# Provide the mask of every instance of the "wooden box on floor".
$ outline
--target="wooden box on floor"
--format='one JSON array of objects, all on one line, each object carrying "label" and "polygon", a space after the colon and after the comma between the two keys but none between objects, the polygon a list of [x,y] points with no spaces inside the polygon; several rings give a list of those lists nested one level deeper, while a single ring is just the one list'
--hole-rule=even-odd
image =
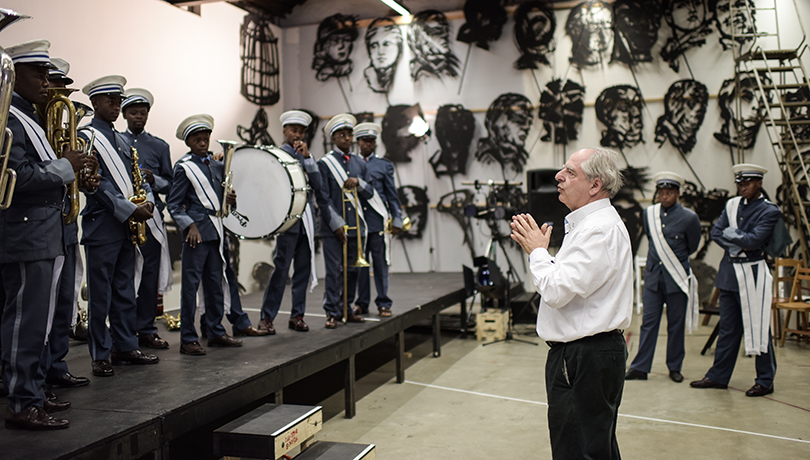
[{"label": "wooden box on floor", "polygon": [[509,311],[505,310],[487,310],[476,315],[476,335],[478,341],[490,342],[505,339],[508,328]]},{"label": "wooden box on floor", "polygon": [[308,440],[322,428],[322,406],[311,406],[266,404],[227,424],[214,431],[214,452],[217,457],[235,457],[277,460],[296,447]]}]

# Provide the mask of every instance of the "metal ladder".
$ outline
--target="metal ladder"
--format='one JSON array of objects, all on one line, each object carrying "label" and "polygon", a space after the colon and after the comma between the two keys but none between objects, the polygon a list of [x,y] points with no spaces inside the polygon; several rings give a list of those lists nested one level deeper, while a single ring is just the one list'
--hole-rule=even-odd
[{"label": "metal ladder", "polygon": [[[783,205],[783,215],[793,215],[800,240],[802,260],[809,261],[808,244],[810,237],[810,227],[807,216],[810,203],[800,192],[800,188],[808,189],[810,151],[804,152],[810,145],[810,136],[798,132],[810,130],[810,88],[801,55],[807,50],[806,35],[795,0],[794,9],[801,31],[801,41],[794,47],[783,47],[779,36],[777,0],[771,0],[772,6],[751,8],[746,1],[745,7],[730,7],[732,16],[736,13],[748,14],[749,18],[756,12],[772,12],[776,33],[734,34],[737,29],[732,29],[735,68],[737,116],[738,126],[742,126],[741,96],[740,83],[744,78],[753,77],[757,84],[756,95],[768,136],[781,171],[783,188],[787,188],[788,199]],[[736,42],[738,38],[750,37],[752,41],[747,51]],[[764,37],[776,37],[775,48],[758,42]],[[738,146],[737,157],[739,162],[744,161],[743,149]]]}]

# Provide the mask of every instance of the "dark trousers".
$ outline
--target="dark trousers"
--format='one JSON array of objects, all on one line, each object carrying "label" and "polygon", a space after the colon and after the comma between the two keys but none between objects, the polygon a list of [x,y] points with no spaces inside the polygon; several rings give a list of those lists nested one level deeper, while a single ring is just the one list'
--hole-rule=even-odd
[{"label": "dark trousers", "polygon": [[224,315],[224,296],[222,288],[223,267],[219,247],[221,241],[217,240],[198,243],[193,248],[185,241],[183,245],[182,258],[181,314],[181,343],[197,342],[199,338],[194,325],[195,311],[197,306],[196,297],[201,282],[205,304],[205,320],[207,331],[209,337],[220,337],[226,333],[221,323]]},{"label": "dark trousers", "polygon": [[[93,246],[85,245],[87,265],[88,293],[88,342],[90,355],[93,360],[109,359],[111,350],[126,352],[138,349],[136,330],[137,307],[136,302],[134,280],[136,249],[129,239],[123,239],[113,243]],[[110,328],[105,324],[109,315]]]},{"label": "dark trousers", "polygon": [[548,406],[548,420],[553,459],[621,459],[616,436],[616,423],[624,385],[625,363],[627,355],[626,346],[622,332],[610,331],[570,342],[554,344],[549,351],[545,371]]},{"label": "dark trousers", "polygon": [[261,318],[267,318],[274,321],[280,309],[291,263],[293,263],[292,294],[292,304],[291,317],[304,316],[306,304],[306,293],[311,271],[311,254],[307,236],[303,225],[299,225],[300,231],[292,234],[284,233],[277,236],[273,263],[275,267],[263,296]]},{"label": "dark trousers", "polygon": [[75,307],[76,297],[76,262],[79,244],[66,245],[64,266],[61,273],[52,325],[45,357],[42,363],[46,378],[57,378],[69,372],[68,365],[64,360],[69,350],[69,332]]},{"label": "dark trousers", "polygon": [[[385,237],[377,232],[368,234],[365,254],[366,260],[370,257],[374,273],[377,296],[375,302],[378,309],[382,307],[390,308],[393,302],[388,295],[389,269],[385,255]],[[364,312],[368,312],[370,301],[370,271],[368,267],[358,268],[357,295],[357,300],[356,304],[362,308]],[[349,304],[351,304],[355,296],[355,290],[353,285],[350,285],[348,293]]]},{"label": "dark trousers", "polygon": [[[720,289],[719,306],[720,313],[719,330],[713,364],[707,373],[706,377],[719,383],[728,384],[734,369],[739,351],[742,338],[744,333],[739,292]],[[755,357],[756,376],[755,382],[767,388],[773,387],[773,382],[776,370],[776,362],[773,347],[773,340],[769,332],[768,347],[768,352]]]},{"label": "dark trousers", "polygon": [[2,342],[2,379],[8,394],[9,407],[17,413],[30,406],[43,407],[45,375],[44,368],[41,364],[46,354],[46,335],[50,310],[56,306],[56,287],[55,278],[59,277],[59,263],[55,263],[54,259],[35,261],[0,264],[0,275],[5,296],[0,335]]},{"label": "dark trousers", "polygon": [[650,373],[655,351],[663,308],[666,302],[667,324],[667,346],[666,363],[669,370],[680,372],[685,354],[684,340],[685,334],[685,321],[688,297],[682,291],[666,294],[665,280],[661,279],[655,291],[645,286],[642,297],[643,303],[643,318],[641,327],[638,352],[630,367],[636,370],[646,373]]},{"label": "dark trousers", "polygon": [[141,253],[143,257],[143,267],[140,285],[138,290],[137,305],[137,333],[144,336],[157,333],[157,328],[155,325],[155,319],[157,311],[158,288],[161,250],[162,248],[160,244],[154,237],[147,224],[146,229],[146,243],[140,247]]},{"label": "dark trousers", "polygon": [[[338,319],[342,319],[343,315],[343,244],[335,237],[322,237],[324,257],[325,271],[325,290],[324,294],[323,307],[327,315],[331,315]],[[348,246],[347,250],[349,265],[353,264],[356,260],[357,248],[357,240],[356,236],[348,236]],[[348,286],[356,285],[357,280],[357,269],[349,267],[348,272]],[[351,309],[349,305],[349,313]]]},{"label": "dark trousers", "polygon": [[[229,261],[226,267],[226,278],[228,285],[230,296],[230,312],[225,316],[231,325],[234,333],[245,329],[252,325],[247,313],[245,313],[242,307],[237,276],[230,263],[230,257],[227,243],[224,244],[223,249],[225,259]],[[203,313],[200,318],[200,330],[206,336],[214,336],[208,332],[206,323],[205,314]]]}]

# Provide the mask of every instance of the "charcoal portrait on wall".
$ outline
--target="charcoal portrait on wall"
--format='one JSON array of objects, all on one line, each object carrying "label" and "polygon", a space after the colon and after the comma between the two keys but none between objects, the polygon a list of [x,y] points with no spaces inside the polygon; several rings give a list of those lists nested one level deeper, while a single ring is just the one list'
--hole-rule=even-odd
[{"label": "charcoal portrait on wall", "polygon": [[427,226],[429,201],[427,193],[427,188],[422,188],[410,185],[406,185],[398,188],[398,193],[402,208],[403,214],[410,217],[412,224],[410,230],[400,232],[400,237],[406,239],[421,239]]},{"label": "charcoal portrait on wall", "polygon": [[402,33],[398,25],[391,18],[377,18],[370,24],[365,35],[365,43],[371,64],[364,71],[365,78],[370,88],[376,93],[388,93],[392,86],[397,67],[403,51],[403,40]]},{"label": "charcoal portrait on wall", "polygon": [[570,36],[572,41],[572,51],[569,59],[572,65],[579,68],[604,64],[612,51],[614,38],[613,27],[613,13],[610,5],[606,3],[583,2],[572,8],[567,19],[565,27],[566,34]]},{"label": "charcoal portrait on wall", "polygon": [[353,43],[358,37],[356,17],[338,13],[324,19],[320,24],[317,31],[317,37],[314,47],[314,55],[312,65],[312,69],[316,71],[316,80],[325,81],[331,78],[338,78],[347,76],[352,72],[353,64],[350,58],[353,47]]},{"label": "charcoal portrait on wall", "polygon": [[429,130],[425,134],[418,136],[414,132],[414,120],[424,123],[424,115],[419,104],[414,105],[399,105],[389,106],[381,123],[382,129],[381,137],[386,150],[386,158],[395,163],[402,163],[411,162],[410,153],[423,141],[423,137],[430,134]]},{"label": "charcoal portrait on wall", "polygon": [[[739,96],[734,78],[725,80],[721,86],[717,99],[723,121],[720,133],[714,133],[714,137],[723,144],[744,149],[751,149],[754,145],[761,125],[764,120],[764,112],[767,107],[761,107],[756,96],[757,86],[756,78],[750,73],[743,73],[739,78]],[[737,113],[735,100],[738,95],[740,99],[740,113]],[[763,85],[770,84],[770,80],[762,75]]]},{"label": "charcoal portrait on wall", "polygon": [[250,126],[248,128],[237,124],[237,136],[248,145],[275,145],[275,143],[268,131],[269,122],[267,112],[262,108],[260,108],[254,117]]},{"label": "charcoal portrait on wall", "polygon": [[661,22],[662,12],[660,0],[617,0],[613,5],[613,13],[614,41],[611,62],[620,62],[630,65],[640,62],[651,62],[653,58],[651,51],[658,39],[658,34]]},{"label": "charcoal portrait on wall", "polygon": [[697,132],[703,122],[707,110],[709,95],[706,86],[695,80],[679,80],[672,84],[665,95],[664,104],[665,113],[657,120],[655,141],[661,146],[668,140],[671,144],[679,149],[684,153],[688,153],[692,151],[696,143]]},{"label": "charcoal portrait on wall", "polygon": [[456,39],[461,42],[470,44],[474,44],[478,47],[485,50],[490,50],[489,42],[495,41],[500,37],[503,27],[507,20],[506,10],[497,1],[487,0],[466,0],[464,7],[464,12],[466,23],[461,26]]},{"label": "charcoal portrait on wall", "polygon": [[757,31],[756,24],[755,8],[756,6],[753,0],[710,0],[710,5],[718,31],[720,36],[719,40],[724,50],[728,50],[735,46],[739,46],[741,53],[747,52],[754,41],[754,35]]},{"label": "charcoal portrait on wall", "polygon": [[544,133],[540,140],[547,142],[553,141],[557,145],[566,144],[571,140],[576,140],[583,117],[585,87],[569,79],[563,84],[562,79],[555,79],[547,84],[541,95],[538,110],[538,118],[543,121]]},{"label": "charcoal portrait on wall", "polygon": [[[476,155],[476,159],[486,164],[495,162],[501,165],[504,179],[513,179],[515,175],[522,172],[529,155],[524,146],[527,135],[532,123],[531,102],[525,96],[515,93],[507,93],[499,96],[489,107],[486,114],[484,124],[488,136],[479,140]],[[511,172],[507,176],[507,171]]]},{"label": "charcoal portrait on wall", "polygon": [[459,60],[450,47],[450,26],[444,13],[436,10],[425,10],[413,16],[408,37],[408,43],[413,57],[410,63],[410,72],[413,82],[424,76],[441,78],[445,76],[454,77],[458,76]]},{"label": "charcoal portrait on wall", "polygon": [[515,12],[514,16],[515,22],[514,31],[516,44],[521,54],[520,58],[515,62],[515,68],[520,70],[527,69],[539,69],[538,64],[551,65],[546,55],[555,51],[554,35],[556,28],[556,20],[553,10],[545,3],[538,0],[531,0],[520,5]]},{"label": "charcoal portrait on wall", "polygon": [[449,104],[440,107],[437,112],[435,124],[436,135],[440,148],[429,160],[436,176],[466,174],[470,147],[475,131],[475,120],[472,113],[461,105]]},{"label": "charcoal portrait on wall", "polygon": [[597,119],[606,125],[607,129],[602,131],[601,145],[607,147],[614,147],[620,149],[635,146],[643,142],[643,121],[642,117],[643,101],[637,88],[629,85],[618,85],[604,89],[595,102],[595,108]]}]

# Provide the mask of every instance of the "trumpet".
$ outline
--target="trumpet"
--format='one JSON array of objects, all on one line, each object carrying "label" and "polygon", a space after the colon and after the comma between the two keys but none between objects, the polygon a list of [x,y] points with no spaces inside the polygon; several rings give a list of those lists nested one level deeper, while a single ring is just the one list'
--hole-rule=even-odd
[{"label": "trumpet", "polygon": [[[133,189],[134,195],[128,198],[134,204],[139,205],[147,201],[148,198],[146,192],[143,188],[143,178],[140,170],[138,153],[136,147],[130,147],[131,151],[132,163]],[[136,221],[132,218],[129,218],[128,223],[133,245],[142,246],[146,241],[146,223]]]},{"label": "trumpet", "polygon": [[[85,150],[87,146],[83,139],[79,138],[77,132],[78,117],[75,104],[67,97],[76,90],[65,88],[49,88],[49,99],[44,111],[46,119],[46,131],[48,142],[54,150],[58,158],[62,158],[65,148],[72,150]],[[63,213],[64,224],[71,224],[77,221],[79,210],[79,185],[82,175],[81,171],[76,174],[76,180],[68,186],[69,207],[67,213]],[[67,121],[67,126],[63,126],[63,119],[66,115]]]},{"label": "trumpet", "polygon": [[[14,64],[10,56],[0,47],[0,210],[8,209],[11,205],[17,178],[16,171],[8,166],[10,151],[13,140],[13,134],[7,126],[8,117],[14,88],[15,78]],[[0,8],[0,30],[21,19],[27,19],[29,16],[19,14],[11,10]]]},{"label": "trumpet", "polygon": [[[347,295],[348,279],[348,268],[365,267],[369,267],[370,265],[363,255],[363,250],[360,223],[359,208],[360,204],[356,189],[343,189],[342,200],[342,216],[345,223],[347,217],[345,205],[346,202],[353,203],[355,208],[355,226],[344,225],[342,230],[347,234],[349,230],[356,229],[357,247],[357,252],[354,264],[348,266],[348,244],[343,244],[343,323],[347,322],[348,308],[348,299]],[[350,198],[345,197],[348,192]]]},{"label": "trumpet", "polygon": [[226,199],[228,194],[233,188],[233,173],[231,170],[231,163],[237,142],[226,140],[218,140],[223,149],[223,157],[225,176],[222,186],[224,187],[221,209],[216,213],[216,217],[224,218],[230,214],[231,208]]}]

